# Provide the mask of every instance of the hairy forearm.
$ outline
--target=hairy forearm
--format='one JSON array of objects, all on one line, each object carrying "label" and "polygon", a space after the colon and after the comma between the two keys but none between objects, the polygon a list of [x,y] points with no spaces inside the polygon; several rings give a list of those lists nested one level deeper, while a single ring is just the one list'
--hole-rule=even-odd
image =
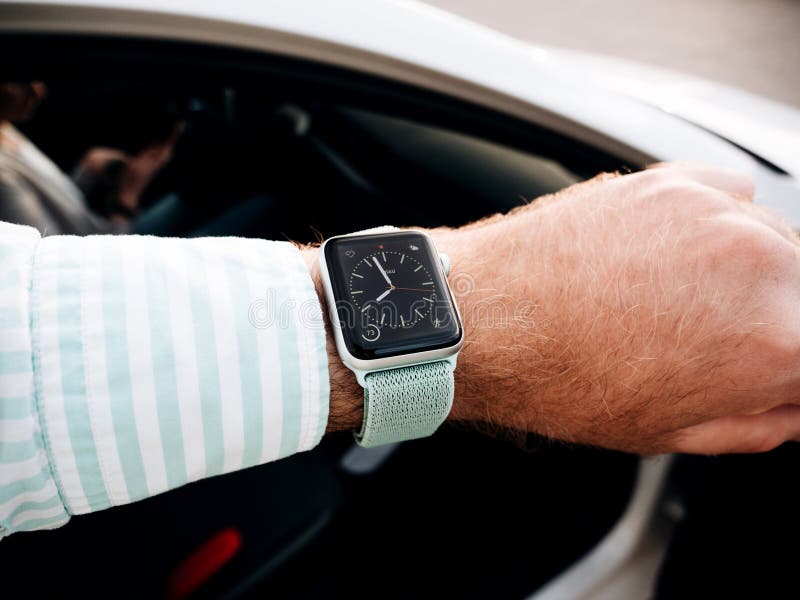
[{"label": "hairy forearm", "polygon": [[[450,283],[461,313],[465,339],[455,372],[455,398],[450,418],[500,429],[538,433],[551,438],[644,453],[675,451],[712,452],[764,450],[800,435],[800,408],[797,397],[800,332],[796,315],[799,246],[796,234],[778,219],[752,206],[752,182],[733,172],[686,165],[664,167],[626,176],[603,175],[518,210],[457,229],[429,230],[439,250],[451,257]],[[341,364],[329,335],[331,390],[331,430],[359,427],[363,394],[351,372]],[[307,260],[316,274],[316,249],[306,249]]]},{"label": "hairy forearm", "polygon": [[546,203],[536,207],[529,206],[511,215],[498,215],[461,229],[431,232],[441,250],[451,256],[452,270],[449,279],[461,313],[465,339],[455,374],[455,400],[450,419],[478,424],[484,428],[549,433],[548,418],[540,414],[539,408],[557,382],[561,357],[557,324],[561,322],[558,306],[546,300],[541,292],[559,285],[553,278],[556,270],[547,261],[543,246],[547,244],[545,211],[540,210]]},{"label": "hairy forearm", "polygon": [[[498,216],[465,228],[428,230],[439,251],[449,254],[452,265],[449,281],[461,313],[465,340],[455,372],[455,397],[450,419],[491,424],[507,423],[513,411],[520,378],[519,365],[514,365],[509,355],[514,353],[513,347],[498,346],[497,330],[503,330],[506,335],[519,328],[521,336],[550,325],[543,309],[503,290],[503,275],[509,263],[518,260],[515,256],[512,230],[534,226],[531,220]],[[327,314],[325,320],[331,389],[328,431],[359,428],[363,414],[363,389],[357,384],[354,374],[344,366],[337,353],[330,328],[330,320]],[[324,301],[318,263],[318,247],[303,247],[303,253],[323,306]],[[530,427],[527,423],[519,422],[519,428]]]},{"label": "hairy forearm", "polygon": [[[627,430],[614,424],[622,393],[634,400],[640,392],[625,382],[631,368],[641,357],[635,356],[634,344],[625,345],[625,338],[612,339],[608,331],[616,319],[626,306],[600,298],[609,282],[591,281],[595,274],[583,271],[582,240],[570,232],[575,216],[554,196],[506,215],[497,215],[461,228],[428,230],[440,252],[450,255],[452,269],[448,278],[462,317],[464,343],[455,372],[455,398],[449,419],[480,426],[481,430],[533,432],[563,440],[623,446]],[[329,431],[358,428],[362,421],[363,391],[339,357],[326,318],[331,389]],[[322,302],[316,248],[305,248],[305,255]],[[647,364],[637,364],[638,374],[654,367]],[[643,320],[637,325],[647,332],[653,325]],[[579,193],[579,186],[570,189],[572,199]],[[617,406],[613,408],[608,394],[614,394]]]}]

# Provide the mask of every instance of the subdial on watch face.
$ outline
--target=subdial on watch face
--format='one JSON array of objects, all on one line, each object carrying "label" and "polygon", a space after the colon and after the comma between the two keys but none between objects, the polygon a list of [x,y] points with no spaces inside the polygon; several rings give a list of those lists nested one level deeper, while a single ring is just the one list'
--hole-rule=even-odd
[{"label": "subdial on watch face", "polygon": [[437,297],[437,290],[433,278],[427,268],[416,258],[404,252],[379,250],[362,258],[351,271],[349,283],[349,294],[361,322],[374,324],[379,327],[402,328],[410,328],[429,316]]}]

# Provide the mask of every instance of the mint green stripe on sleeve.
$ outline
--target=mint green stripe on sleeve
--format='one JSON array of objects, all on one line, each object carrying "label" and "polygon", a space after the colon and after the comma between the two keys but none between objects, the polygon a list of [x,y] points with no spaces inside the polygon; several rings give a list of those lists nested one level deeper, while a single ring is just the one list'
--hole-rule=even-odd
[{"label": "mint green stripe on sleeve", "polygon": [[17,515],[29,510],[41,510],[54,508],[62,506],[60,497],[56,494],[46,500],[35,502],[37,501],[28,501],[20,503],[9,516],[7,520],[12,520]]},{"label": "mint green stripe on sleeve", "polygon": [[80,286],[80,238],[60,238],[60,262],[58,272],[58,324],[62,387],[66,420],[81,485],[92,511],[108,507],[111,503],[107,494],[94,442],[86,392],[83,358],[83,346]]},{"label": "mint green stripe on sleeve", "polygon": [[141,499],[148,495],[145,471],[138,439],[131,390],[131,380],[127,333],[125,301],[125,276],[120,247],[111,240],[104,248],[102,264],[103,298],[103,315],[105,331],[106,357],[109,395],[111,403],[111,412],[116,442],[126,486],[131,501]]},{"label": "mint green stripe on sleeve", "polygon": [[0,463],[8,463],[25,461],[34,457],[38,450],[36,444],[31,439],[17,442],[9,442],[5,441],[0,444]]},{"label": "mint green stripe on sleeve", "polygon": [[47,529],[62,525],[68,520],[68,516],[64,515],[62,516],[58,516],[25,521],[16,526],[15,529],[19,531],[33,531],[39,529]]},{"label": "mint green stripe on sleeve", "polygon": [[[63,525],[69,518],[55,485],[47,454],[44,450],[35,401],[34,354],[30,334],[34,319],[30,309],[36,304],[31,296],[32,283],[31,268],[39,236],[34,229],[0,223],[0,297],[3,307],[0,318],[0,393],[0,496],[0,538],[20,530],[20,526],[31,520],[58,517]],[[50,300],[58,299],[57,280],[52,280]],[[58,347],[57,327],[53,326],[52,345]],[[61,380],[56,374],[53,387],[61,392]],[[70,436],[64,427],[63,438]],[[53,360],[53,369],[57,370],[58,363]],[[80,486],[76,476],[76,487]]]},{"label": "mint green stripe on sleeve", "polygon": [[174,488],[187,482],[187,478],[180,412],[178,401],[175,355],[172,338],[169,334],[171,328],[166,276],[163,267],[158,265],[155,257],[149,257],[146,268],[146,282],[148,293],[149,320],[151,332],[154,381],[160,432],[169,487]]},{"label": "mint green stripe on sleeve", "polygon": [[0,398],[0,420],[23,419],[33,416],[33,402],[31,398],[26,396],[14,397]]},{"label": "mint green stripe on sleeve", "polygon": [[263,418],[262,393],[257,336],[255,328],[249,319],[250,306],[254,299],[250,295],[249,283],[247,275],[247,268],[239,261],[229,258],[225,262],[230,297],[234,315],[238,349],[243,408],[244,439],[243,468],[259,464],[263,446],[262,425]]},{"label": "mint green stripe on sleeve", "polygon": [[207,279],[204,258],[198,247],[198,243],[203,243],[203,239],[187,243],[185,256],[187,270],[189,274],[190,302],[193,316],[201,407],[202,411],[205,446],[206,468],[206,477],[224,473],[224,440],[222,422],[221,396],[216,341],[210,297],[215,291],[209,289]]},{"label": "mint green stripe on sleeve", "polygon": [[27,351],[16,351],[12,352],[6,352],[0,353],[0,374],[30,373],[32,368],[31,352]]},{"label": "mint green stripe on sleeve", "polygon": [[[276,304],[278,312],[276,325],[278,333],[278,345],[281,358],[281,376],[282,382],[283,416],[282,435],[279,456],[285,457],[296,453],[299,447],[303,414],[301,376],[297,327],[297,299],[293,297],[293,287],[275,280]],[[287,317],[283,315],[284,307],[290,307],[292,312]],[[277,271],[284,277],[288,275],[284,268]]]},{"label": "mint green stripe on sleeve", "polygon": [[35,492],[40,490],[51,483],[51,473],[48,466],[44,466],[38,473],[29,477],[22,479],[18,479],[6,484],[0,484],[0,504],[5,503],[26,492]]}]

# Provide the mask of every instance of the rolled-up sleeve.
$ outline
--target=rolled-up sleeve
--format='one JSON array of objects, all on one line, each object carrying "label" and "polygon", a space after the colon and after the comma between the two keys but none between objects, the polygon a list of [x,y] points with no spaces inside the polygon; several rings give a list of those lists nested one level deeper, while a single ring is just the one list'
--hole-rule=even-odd
[{"label": "rolled-up sleeve", "polygon": [[0,224],[0,459],[0,534],[62,525],[70,516],[135,501],[199,479],[271,461],[314,447],[324,434],[328,410],[328,371],[322,315],[315,289],[299,251],[289,243],[232,238],[168,239],[137,236],[40,237],[34,229]]}]

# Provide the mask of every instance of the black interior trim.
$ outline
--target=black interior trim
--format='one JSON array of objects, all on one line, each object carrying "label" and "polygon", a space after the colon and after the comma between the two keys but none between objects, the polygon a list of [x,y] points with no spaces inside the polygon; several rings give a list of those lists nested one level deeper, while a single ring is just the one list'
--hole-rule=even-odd
[{"label": "black interior trim", "polygon": [[454,98],[384,78],[291,57],[203,44],[135,38],[14,33],[0,35],[0,54],[15,57],[15,64],[5,64],[3,78],[23,80],[97,79],[104,71],[118,76],[121,68],[132,78],[142,77],[154,80],[162,78],[173,84],[176,68],[190,81],[201,71],[205,78],[214,77],[222,84],[231,86],[252,81],[253,77],[268,77],[275,83],[285,82],[297,93],[306,94],[309,99],[319,97],[319,88],[325,88],[326,101],[390,113],[397,116],[456,130],[530,153],[548,156],[582,177],[589,177],[601,171],[634,170],[643,166],[627,164],[609,153],[541,126]]}]

